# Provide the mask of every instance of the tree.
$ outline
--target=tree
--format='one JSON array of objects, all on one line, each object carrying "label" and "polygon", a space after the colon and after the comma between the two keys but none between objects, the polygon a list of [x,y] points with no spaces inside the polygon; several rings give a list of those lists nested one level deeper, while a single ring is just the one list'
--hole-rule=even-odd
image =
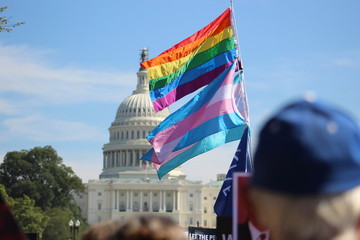
[{"label": "tree", "polygon": [[[0,32],[7,31],[5,32],[9,32],[13,30],[13,28],[14,28],[20,25],[25,24],[25,22],[11,23],[10,21],[11,17],[1,16],[0,17]],[[2,13],[9,7],[5,6],[4,7],[0,7],[0,13]]]},{"label": "tree", "polygon": [[22,198],[15,199],[14,204],[10,208],[21,229],[26,233],[37,233],[41,236],[47,225],[49,219],[41,209],[40,207],[35,207],[35,201],[31,199],[26,195]]},{"label": "tree", "polygon": [[51,146],[46,146],[44,147],[37,147],[27,150],[8,152],[4,158],[4,162],[0,164],[0,181],[5,187],[9,195],[14,198],[20,198],[26,195],[35,201],[35,205],[40,207],[44,210],[48,208],[60,207],[67,207],[73,203],[72,191],[80,192],[84,192],[84,187],[80,178],[75,174],[71,168],[63,164],[62,159]]},{"label": "tree", "polygon": [[5,201],[9,207],[14,218],[24,233],[37,233],[41,236],[42,233],[47,225],[49,218],[45,214],[40,208],[35,206],[35,201],[31,199],[26,195],[22,198],[12,198],[7,194],[4,186],[0,184],[0,192],[3,197]]}]

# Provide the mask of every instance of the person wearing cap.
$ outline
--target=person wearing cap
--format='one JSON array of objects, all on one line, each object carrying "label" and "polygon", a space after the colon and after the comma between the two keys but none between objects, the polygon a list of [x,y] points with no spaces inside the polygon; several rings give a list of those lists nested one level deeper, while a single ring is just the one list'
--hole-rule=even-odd
[{"label": "person wearing cap", "polygon": [[359,124],[351,116],[339,109],[325,102],[300,100],[287,105],[269,119],[261,130],[254,158],[254,170],[249,185],[248,200],[259,222],[270,230],[270,235],[273,240],[351,240],[360,239],[360,133]]}]

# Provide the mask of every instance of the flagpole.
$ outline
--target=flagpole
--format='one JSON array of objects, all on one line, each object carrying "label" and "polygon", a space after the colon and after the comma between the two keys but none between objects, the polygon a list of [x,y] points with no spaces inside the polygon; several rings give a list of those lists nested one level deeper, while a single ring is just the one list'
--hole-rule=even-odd
[{"label": "flagpole", "polygon": [[[247,116],[246,123],[250,129],[250,117],[249,115],[250,111],[248,103],[248,99],[246,89],[245,79],[243,69],[243,64],[241,56],[240,45],[239,39],[238,37],[238,33],[234,9],[233,0],[230,0],[232,21],[233,30],[235,39],[236,39],[236,48],[237,54],[240,64],[240,71],[238,71],[239,77],[242,72],[242,74],[243,88],[244,98],[243,105],[246,106],[247,110]],[[253,169],[253,162],[251,144],[252,144],[251,137],[251,131],[248,132],[249,136],[248,142],[249,146],[249,150],[248,148],[250,162],[251,166],[251,169]]]}]

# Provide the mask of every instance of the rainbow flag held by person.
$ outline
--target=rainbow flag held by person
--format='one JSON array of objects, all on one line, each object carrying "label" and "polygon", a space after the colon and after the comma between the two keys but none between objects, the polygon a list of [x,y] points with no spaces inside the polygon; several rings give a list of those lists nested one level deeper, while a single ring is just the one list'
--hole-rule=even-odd
[{"label": "rainbow flag held by person", "polygon": [[178,100],[202,87],[207,85],[228,67],[237,57],[235,42],[231,21],[231,9],[229,8],[209,24],[191,36],[170,48],[154,58],[141,63],[141,67],[148,70],[150,97],[156,112],[160,111]]},{"label": "rainbow flag held by person", "polygon": [[244,94],[242,94],[243,88],[242,71],[236,71],[239,64],[238,60],[234,60],[229,68],[227,68],[187,103],[169,116],[162,122],[148,135],[147,139],[153,147],[141,158],[144,160],[152,161],[160,179],[167,173],[188,160],[198,155],[211,150],[228,142],[239,140],[247,127],[247,119],[248,113]]}]

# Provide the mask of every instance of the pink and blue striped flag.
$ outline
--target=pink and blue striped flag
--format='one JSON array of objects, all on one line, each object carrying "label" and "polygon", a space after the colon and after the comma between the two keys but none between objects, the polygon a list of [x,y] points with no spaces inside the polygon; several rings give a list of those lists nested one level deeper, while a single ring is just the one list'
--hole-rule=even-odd
[{"label": "pink and blue striped flag", "polygon": [[248,117],[248,113],[242,77],[242,71],[235,72],[239,63],[238,61],[234,60],[231,65],[227,68],[187,103],[169,116],[150,133],[147,139],[153,147],[141,158],[144,160],[152,161],[160,179],[170,171],[190,159],[198,155],[211,150],[228,142],[239,140],[247,127]]}]

